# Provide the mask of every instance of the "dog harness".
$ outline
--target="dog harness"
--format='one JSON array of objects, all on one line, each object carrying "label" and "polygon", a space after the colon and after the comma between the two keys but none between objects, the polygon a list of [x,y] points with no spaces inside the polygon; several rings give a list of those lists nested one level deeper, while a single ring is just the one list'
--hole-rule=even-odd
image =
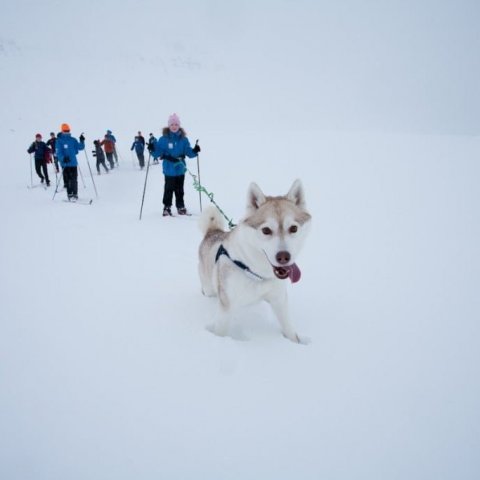
[{"label": "dog harness", "polygon": [[256,280],[264,280],[264,278],[259,275],[255,273],[246,265],[242,262],[238,260],[233,260],[230,256],[228,252],[223,246],[224,245],[220,245],[217,251],[215,259],[215,264],[221,256],[224,255],[229,259],[237,266],[243,270],[248,274],[252,275]]}]

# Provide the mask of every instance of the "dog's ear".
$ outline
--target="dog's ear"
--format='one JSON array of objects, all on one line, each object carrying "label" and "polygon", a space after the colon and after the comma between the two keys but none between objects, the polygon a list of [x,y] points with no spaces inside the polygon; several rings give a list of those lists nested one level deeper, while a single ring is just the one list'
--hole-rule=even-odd
[{"label": "dog's ear", "polygon": [[266,197],[260,188],[256,183],[252,182],[249,187],[247,197],[247,209],[250,211],[254,211],[258,209],[266,201]]},{"label": "dog's ear", "polygon": [[286,196],[288,200],[292,201],[294,203],[298,206],[304,208],[305,206],[305,195],[302,183],[300,179],[296,179],[292,185],[289,191]]}]

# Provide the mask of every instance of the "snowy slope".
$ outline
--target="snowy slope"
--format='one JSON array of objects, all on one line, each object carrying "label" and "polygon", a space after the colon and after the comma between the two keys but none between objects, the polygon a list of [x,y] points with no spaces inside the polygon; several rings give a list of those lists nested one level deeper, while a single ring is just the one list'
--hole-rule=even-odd
[{"label": "snowy slope", "polygon": [[[1,113],[0,141],[9,148],[0,180],[2,231],[0,238],[0,478],[11,479],[292,479],[476,479],[479,475],[480,328],[479,323],[480,240],[478,138],[469,134],[477,127],[465,115],[456,124],[465,134],[431,121],[420,106],[416,122],[404,122],[399,130],[437,133],[382,133],[380,114],[364,108],[354,120],[357,131],[326,130],[324,113],[312,99],[312,79],[279,107],[276,92],[285,89],[283,81],[267,83],[269,66],[278,73],[285,43],[276,48],[270,38],[276,27],[259,34],[257,24],[270,13],[268,1],[253,10],[246,2],[229,9],[220,2],[187,3],[186,9],[156,10],[153,2],[128,2],[112,10],[112,2],[100,2],[94,16],[88,5],[49,2],[43,7],[24,2],[33,12],[48,14],[55,27],[40,40],[19,19],[20,10],[9,11],[0,52],[1,83],[6,108]],[[236,319],[232,338],[217,338],[207,331],[216,304],[201,295],[197,273],[197,249],[200,237],[195,218],[161,218],[162,174],[159,166],[151,167],[142,221],[138,219],[145,174],[137,169],[129,148],[137,129],[158,134],[172,111],[178,112],[192,140],[200,138],[202,182],[230,217],[241,219],[247,186],[253,179],[269,194],[285,193],[295,178],[302,178],[314,227],[298,262],[304,277],[289,289],[290,308],[299,333],[312,339],[310,346],[298,346],[284,339],[267,305],[252,306]],[[80,195],[95,200],[91,206],[67,204],[41,188],[29,190],[30,168],[26,150],[35,133],[55,131],[66,120],[75,134],[86,133],[88,145],[110,128],[118,137],[121,167],[107,175],[93,176],[100,196],[95,199],[85,154],[80,157],[86,187],[80,182]],[[56,29],[72,10],[75,14],[67,42],[57,42]],[[299,10],[285,0],[273,16],[282,26]],[[186,179],[186,206],[198,214],[198,195]],[[157,57],[135,58],[135,51],[145,51],[154,38]],[[324,17],[314,4],[306,1],[303,17]],[[38,53],[57,44],[58,56],[44,55],[45,65],[39,62]],[[321,4],[329,19],[353,20]],[[135,9],[142,9],[141,26],[127,23]],[[458,13],[455,18],[469,33],[470,16]],[[118,30],[100,20],[113,10]],[[68,66],[65,79],[47,75],[62,66]],[[101,65],[103,49],[114,51],[99,70],[86,70]],[[415,105],[396,105],[397,113],[406,115]],[[448,1],[436,18],[443,18],[454,8]],[[274,56],[261,59],[263,39]],[[337,120],[347,123],[348,110],[343,104]],[[259,48],[250,59],[243,47],[254,44]],[[194,29],[200,25],[208,32],[202,42]],[[181,34],[172,27],[180,18],[185,23]],[[341,50],[332,47],[331,58],[343,58]],[[402,115],[384,122],[389,131]],[[304,34],[310,42],[319,38],[310,30]],[[423,2],[416,18],[424,18]],[[428,38],[437,38],[434,25]],[[261,95],[271,87],[273,97]]]}]

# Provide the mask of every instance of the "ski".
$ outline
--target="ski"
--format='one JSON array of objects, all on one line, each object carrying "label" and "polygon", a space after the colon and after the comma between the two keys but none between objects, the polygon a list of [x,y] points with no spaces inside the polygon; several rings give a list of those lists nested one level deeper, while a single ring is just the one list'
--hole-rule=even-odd
[{"label": "ski", "polygon": [[90,205],[93,203],[93,199],[80,199],[74,200],[62,199],[63,202],[73,204]]},{"label": "ski", "polygon": [[191,213],[188,213],[184,214],[181,215],[179,214],[164,215],[162,216],[167,218],[169,217],[174,218],[187,217],[191,217],[194,215]]},{"label": "ski", "polygon": [[45,190],[47,190],[47,186],[44,184],[39,184],[35,185],[27,185],[27,189],[34,189],[40,187],[41,187]]}]

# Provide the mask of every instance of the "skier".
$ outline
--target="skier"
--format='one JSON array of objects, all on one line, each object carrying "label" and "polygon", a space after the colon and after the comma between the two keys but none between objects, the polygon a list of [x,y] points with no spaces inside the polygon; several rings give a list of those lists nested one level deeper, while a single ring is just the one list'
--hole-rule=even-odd
[{"label": "skier", "polygon": [[141,131],[138,131],[137,137],[138,135],[139,139],[143,144],[145,147],[145,139],[142,134]]},{"label": "skier", "polygon": [[155,157],[160,157],[163,161],[163,172],[165,179],[163,202],[164,205],[163,216],[172,215],[171,209],[173,196],[175,193],[175,202],[178,214],[183,215],[187,215],[187,210],[184,203],[184,184],[186,168],[185,157],[195,158],[201,150],[199,145],[196,145],[192,148],[184,130],[181,126],[179,117],[174,113],[168,119],[168,126],[163,129],[162,135],[155,144]]},{"label": "skier", "polygon": [[46,143],[50,149],[53,154],[53,158],[55,167],[56,173],[59,173],[59,168],[58,159],[56,155],[56,137],[54,132],[50,132],[50,138]]},{"label": "skier", "polygon": [[61,130],[62,134],[57,138],[56,149],[57,156],[63,169],[63,175],[67,192],[68,198],[71,202],[78,199],[78,173],[77,168],[78,164],[76,156],[80,150],[84,150],[85,146],[85,138],[82,134],[79,138],[80,141],[70,135],[70,126],[65,123],[61,125]]},{"label": "skier", "polygon": [[107,132],[105,136],[105,139],[107,139],[111,141],[113,145],[113,149],[112,152],[115,159],[115,163],[116,163],[118,167],[118,156],[116,148],[116,139],[111,130],[107,130]]},{"label": "skier", "polygon": [[35,169],[37,174],[41,180],[41,184],[46,181],[46,185],[50,187],[50,182],[48,174],[47,162],[50,157],[50,153],[48,147],[46,143],[42,141],[42,135],[38,132],[35,137],[35,141],[31,144],[27,151],[29,154],[34,153],[35,165]]},{"label": "skier", "polygon": [[153,135],[151,132],[149,135],[148,145],[147,143],[147,149],[149,153],[149,156],[153,156],[153,162],[154,164],[158,164],[159,162],[158,157],[155,157],[154,155],[155,145],[157,140]]},{"label": "skier", "polygon": [[[100,144],[104,148],[106,156],[110,166],[110,169],[113,169],[115,165],[114,160],[115,149],[115,145],[114,140],[111,139],[115,137],[112,136],[107,133],[112,131],[108,130]],[[117,166],[118,164],[118,159],[117,161]]]},{"label": "skier", "polygon": [[94,140],[93,145],[94,143],[95,150],[91,152],[95,158],[96,156],[96,167],[98,175],[100,175],[100,165],[102,165],[105,170],[106,173],[110,172],[109,171],[105,163],[105,155],[102,149],[100,142],[100,140]]},{"label": "skier", "polygon": [[144,155],[145,141],[144,137],[142,135],[141,137],[141,132],[137,132],[140,134],[135,137],[135,138],[133,143],[131,147],[131,151],[135,150],[137,156],[139,161],[140,169],[143,169],[145,165]]}]

